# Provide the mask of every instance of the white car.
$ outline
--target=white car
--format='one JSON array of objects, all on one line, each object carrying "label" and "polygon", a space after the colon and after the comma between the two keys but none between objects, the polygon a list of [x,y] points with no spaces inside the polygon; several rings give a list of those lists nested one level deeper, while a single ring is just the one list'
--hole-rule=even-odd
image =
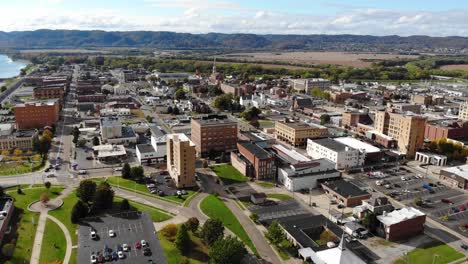
[{"label": "white car", "polygon": [[391,187],[391,185],[387,184],[383,186],[387,189],[390,189]]},{"label": "white car", "polygon": [[97,263],[97,259],[96,255],[91,255],[91,263]]},{"label": "white car", "polygon": [[381,186],[383,183],[383,181],[379,180],[378,180],[374,183],[378,186]]},{"label": "white car", "polygon": [[97,238],[97,234],[95,230],[91,230],[91,231],[90,235],[93,240]]},{"label": "white car", "polygon": [[121,251],[120,251],[116,254],[118,254],[119,259],[121,259],[125,258],[125,256],[123,252]]},{"label": "white car", "polygon": [[406,181],[408,179],[406,177],[402,176],[401,175],[401,179],[402,181]]},{"label": "white car", "polygon": [[127,252],[128,250],[129,252],[129,245],[128,244],[124,244],[122,245],[123,251]]},{"label": "white car", "polygon": [[112,230],[109,230],[108,235],[109,233],[109,237],[115,237],[116,234],[115,234],[114,230],[110,229]]},{"label": "white car", "polygon": [[145,240],[141,240],[141,246],[143,247],[147,247],[148,245],[148,244]]}]

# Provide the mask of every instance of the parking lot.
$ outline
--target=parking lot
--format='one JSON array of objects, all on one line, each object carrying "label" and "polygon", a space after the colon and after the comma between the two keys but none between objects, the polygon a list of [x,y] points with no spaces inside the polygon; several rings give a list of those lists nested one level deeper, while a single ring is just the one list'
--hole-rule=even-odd
[{"label": "parking lot", "polygon": [[[155,234],[155,230],[152,222],[147,212],[129,212],[116,215],[91,218],[86,219],[84,224],[80,225],[79,231],[78,254],[78,263],[91,263],[91,255],[95,256],[104,255],[105,249],[112,255],[116,251],[125,244],[129,244],[129,250],[124,252],[124,257],[115,261],[118,263],[147,263],[151,260],[155,263],[167,263],[166,259],[159,241]],[[137,249],[135,245],[142,240],[145,240],[148,244],[151,254],[146,257],[143,253],[143,249]],[[91,234],[91,230],[95,230],[97,235],[97,239],[92,239]],[[113,238],[109,236],[110,229],[116,234]]]},{"label": "parking lot", "polygon": [[[468,237],[468,232],[460,230],[460,226],[468,223],[468,196],[461,191],[447,186],[442,182],[426,177],[419,173],[415,173],[408,169],[402,168],[400,170],[392,169],[379,172],[371,174],[367,173],[358,173],[353,175],[356,182],[360,182],[360,186],[372,190],[378,190],[409,206],[417,207],[433,219]],[[422,206],[415,206],[414,200],[421,197],[423,204]],[[442,221],[441,216],[449,215],[449,221]]]}]

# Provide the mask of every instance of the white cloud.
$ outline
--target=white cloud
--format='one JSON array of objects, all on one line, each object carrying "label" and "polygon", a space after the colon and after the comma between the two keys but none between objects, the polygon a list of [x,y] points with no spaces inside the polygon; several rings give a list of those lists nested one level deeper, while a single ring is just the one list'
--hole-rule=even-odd
[{"label": "white cloud", "polygon": [[[282,34],[358,34],[381,35],[421,35],[444,36],[451,35],[468,36],[468,11],[458,10],[435,12],[416,12],[363,8],[346,10],[338,14],[328,15],[280,13],[267,10],[249,10],[228,1],[207,1],[179,0],[171,1],[147,0],[148,4],[156,8],[175,8],[180,11],[180,15],[140,15],[129,16],[122,11],[104,10],[83,11],[77,10],[62,11],[52,7],[21,11],[5,8],[0,19],[0,30],[6,31],[21,30],[30,30],[43,28],[60,29],[138,30],[169,31],[200,33],[213,32],[236,33],[240,32],[249,33],[269,34],[273,33]],[[16,16],[21,13],[21,17]]]}]

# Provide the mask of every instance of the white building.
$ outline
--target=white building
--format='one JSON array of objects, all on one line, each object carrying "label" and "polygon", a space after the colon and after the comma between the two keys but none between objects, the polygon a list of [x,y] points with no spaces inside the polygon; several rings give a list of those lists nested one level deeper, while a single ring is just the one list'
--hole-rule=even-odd
[{"label": "white building", "polygon": [[309,93],[312,89],[316,87],[322,89],[320,90],[325,90],[330,88],[331,82],[328,80],[320,78],[312,78],[308,79],[295,79],[291,80],[291,84],[293,88],[297,91],[302,91],[306,93]]},{"label": "white building", "polygon": [[100,122],[101,136],[104,141],[108,139],[122,137],[122,124],[120,118],[111,116],[113,117],[101,117]]},{"label": "white building", "polygon": [[124,146],[122,145],[114,145],[108,144],[106,145],[101,145],[95,146],[94,145],[93,150],[98,152],[97,157],[97,159],[102,160],[108,160],[112,159],[116,160],[124,158],[126,155],[126,151]]},{"label": "white building", "polygon": [[431,153],[421,152],[417,152],[416,151],[415,160],[420,162],[424,164],[429,164],[437,166],[445,166],[447,162],[447,157],[443,155],[439,155]]},{"label": "white building", "polygon": [[103,116],[130,116],[131,114],[131,110],[127,108],[105,108],[100,110],[100,115]]},{"label": "white building", "polygon": [[307,139],[307,154],[314,159],[318,159],[325,158],[335,163],[335,169],[349,169],[361,166],[364,164],[365,156],[357,149],[348,146],[338,141],[329,138],[315,140]]},{"label": "white building", "polygon": [[262,108],[265,106],[267,98],[264,93],[255,94],[255,93],[251,95],[242,96],[241,95],[239,104],[245,107],[251,107]]},{"label": "white building", "polygon": [[335,164],[330,161],[326,159],[318,159],[307,162],[301,162],[294,164],[287,165],[282,167],[278,168],[278,182],[284,185],[284,187],[290,191],[298,191],[304,189],[316,188],[318,185],[317,181],[327,179],[333,178],[337,178],[341,176],[340,172],[335,169]]}]

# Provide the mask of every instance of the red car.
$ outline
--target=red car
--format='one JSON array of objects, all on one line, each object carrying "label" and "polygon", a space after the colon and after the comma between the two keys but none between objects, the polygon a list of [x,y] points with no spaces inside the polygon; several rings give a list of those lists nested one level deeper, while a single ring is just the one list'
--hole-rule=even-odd
[{"label": "red car", "polygon": [[452,201],[450,199],[444,198],[440,200],[442,201],[440,202],[447,203],[452,203]]},{"label": "red car", "polygon": [[135,248],[140,249],[141,247],[141,243],[140,242],[136,242],[135,244]]},{"label": "red car", "polygon": [[460,205],[459,208],[460,211],[465,211],[466,209],[465,205]]}]

